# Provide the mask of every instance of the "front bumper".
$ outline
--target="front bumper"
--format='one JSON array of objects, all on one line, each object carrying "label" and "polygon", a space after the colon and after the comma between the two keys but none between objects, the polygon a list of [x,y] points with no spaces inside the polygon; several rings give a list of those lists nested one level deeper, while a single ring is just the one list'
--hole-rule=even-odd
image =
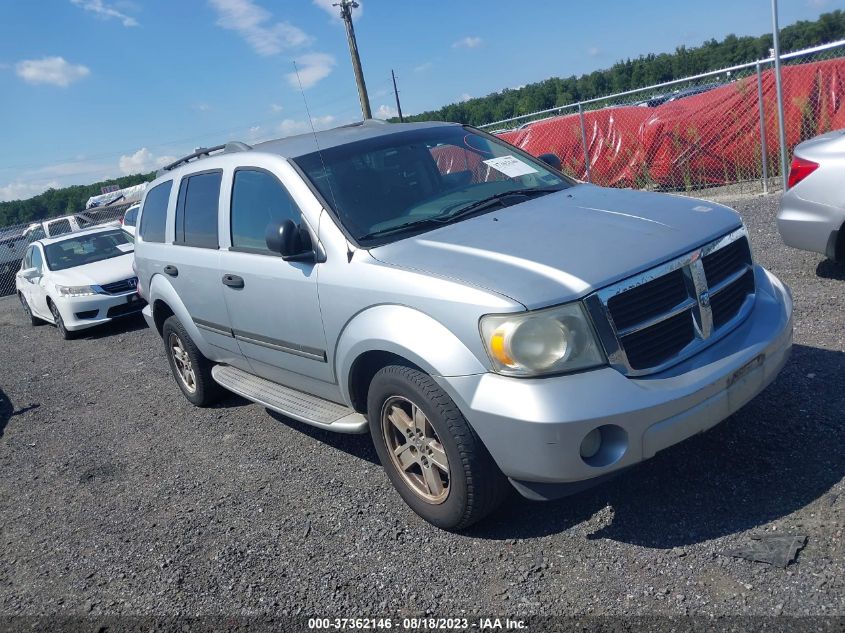
[{"label": "front bumper", "polygon": [[[505,475],[512,479],[522,494],[540,499],[544,494],[533,494],[531,482],[574,484],[601,477],[633,465],[697,433],[709,429],[739,409],[772,382],[787,361],[792,343],[792,300],[788,289],[775,277],[759,266],[755,267],[757,290],[755,305],[748,318],[731,333],[689,359],[661,373],[632,379],[609,367],[570,375],[533,379],[517,379],[491,373],[456,377],[438,377],[438,382],[456,402]],[[610,462],[600,465],[588,465],[580,455],[581,442],[590,431],[605,424],[624,430],[613,437],[618,449]]]},{"label": "front bumper", "polygon": [[106,323],[114,319],[139,313],[147,303],[133,291],[118,295],[97,294],[79,297],[51,297],[58,308],[67,330],[76,331]]}]

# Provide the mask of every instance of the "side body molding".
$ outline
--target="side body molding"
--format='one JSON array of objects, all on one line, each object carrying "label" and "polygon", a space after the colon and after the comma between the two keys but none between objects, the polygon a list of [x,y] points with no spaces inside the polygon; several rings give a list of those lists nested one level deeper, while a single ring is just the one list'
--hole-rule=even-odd
[{"label": "side body molding", "polygon": [[422,312],[402,305],[383,304],[366,309],[353,317],[340,334],[335,354],[335,367],[344,401],[351,402],[349,383],[350,373],[355,360],[361,355],[370,351],[381,351],[393,353],[407,359],[432,376],[458,376],[484,373],[488,370],[479,360],[455,335],[439,322]]}]

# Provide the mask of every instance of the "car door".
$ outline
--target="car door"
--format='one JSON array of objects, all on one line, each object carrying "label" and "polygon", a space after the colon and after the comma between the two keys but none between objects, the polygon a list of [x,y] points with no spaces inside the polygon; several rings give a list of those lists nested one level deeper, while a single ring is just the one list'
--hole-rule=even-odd
[{"label": "car door", "polygon": [[240,167],[233,173],[229,220],[231,247],[221,252],[221,270],[223,274],[223,292],[226,299],[232,332],[257,375],[292,386],[302,386],[301,376],[333,383],[333,373],[326,359],[326,344],[317,291],[317,274],[319,265],[312,261],[302,262],[286,261],[267,249],[265,238],[268,225],[289,218],[299,225],[304,221],[300,209],[283,184],[273,173],[262,169]]},{"label": "car door", "polygon": [[32,278],[28,286],[28,296],[27,298],[30,308],[35,315],[52,318],[47,302],[47,295],[48,271],[46,266],[40,244],[32,244],[31,247],[30,267],[34,268],[38,271],[38,275]]},{"label": "car door", "polygon": [[222,176],[222,170],[217,169],[189,174],[181,178],[175,210],[175,232],[172,246],[166,249],[164,272],[185,306],[205,341],[216,348],[218,352],[212,360],[220,362],[237,362],[242,357],[240,348],[229,332],[228,317],[221,281],[218,224]]}]

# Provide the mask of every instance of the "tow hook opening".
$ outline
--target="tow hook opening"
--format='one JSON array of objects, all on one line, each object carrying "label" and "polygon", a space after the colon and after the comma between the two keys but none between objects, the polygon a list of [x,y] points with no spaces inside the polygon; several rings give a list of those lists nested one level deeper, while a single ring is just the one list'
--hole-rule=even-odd
[{"label": "tow hook opening", "polygon": [[602,425],[591,430],[583,439],[580,446],[580,454],[583,461],[588,465],[594,467],[605,467],[616,463],[626,452],[628,444],[627,432],[621,427],[614,425]]}]

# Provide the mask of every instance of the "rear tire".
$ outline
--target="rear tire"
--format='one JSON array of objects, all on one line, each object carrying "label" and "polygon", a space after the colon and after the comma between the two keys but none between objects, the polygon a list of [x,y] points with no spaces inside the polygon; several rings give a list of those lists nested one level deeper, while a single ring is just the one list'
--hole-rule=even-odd
[{"label": "rear tire", "polygon": [[35,317],[30,308],[26,299],[22,293],[18,293],[20,301],[26,317],[29,321],[30,325],[34,326],[38,325],[42,323],[41,319]]},{"label": "rear tire", "polygon": [[162,328],[162,334],[169,363],[177,384],[188,401],[199,407],[208,407],[219,401],[225,393],[224,389],[214,381],[211,372],[214,364],[202,354],[190,337],[181,323],[176,316],[170,316],[165,321]]},{"label": "rear tire", "polygon": [[384,368],[375,374],[368,392],[368,419],[375,447],[387,475],[405,502],[423,519],[444,530],[461,530],[482,519],[497,508],[510,493],[511,487],[489,453],[455,404],[429,375],[408,366],[393,365]]},{"label": "rear tire", "polygon": [[76,337],[76,333],[67,329],[56,305],[52,301],[48,304],[54,319],[54,324],[60,336],[65,340],[70,340]]}]

